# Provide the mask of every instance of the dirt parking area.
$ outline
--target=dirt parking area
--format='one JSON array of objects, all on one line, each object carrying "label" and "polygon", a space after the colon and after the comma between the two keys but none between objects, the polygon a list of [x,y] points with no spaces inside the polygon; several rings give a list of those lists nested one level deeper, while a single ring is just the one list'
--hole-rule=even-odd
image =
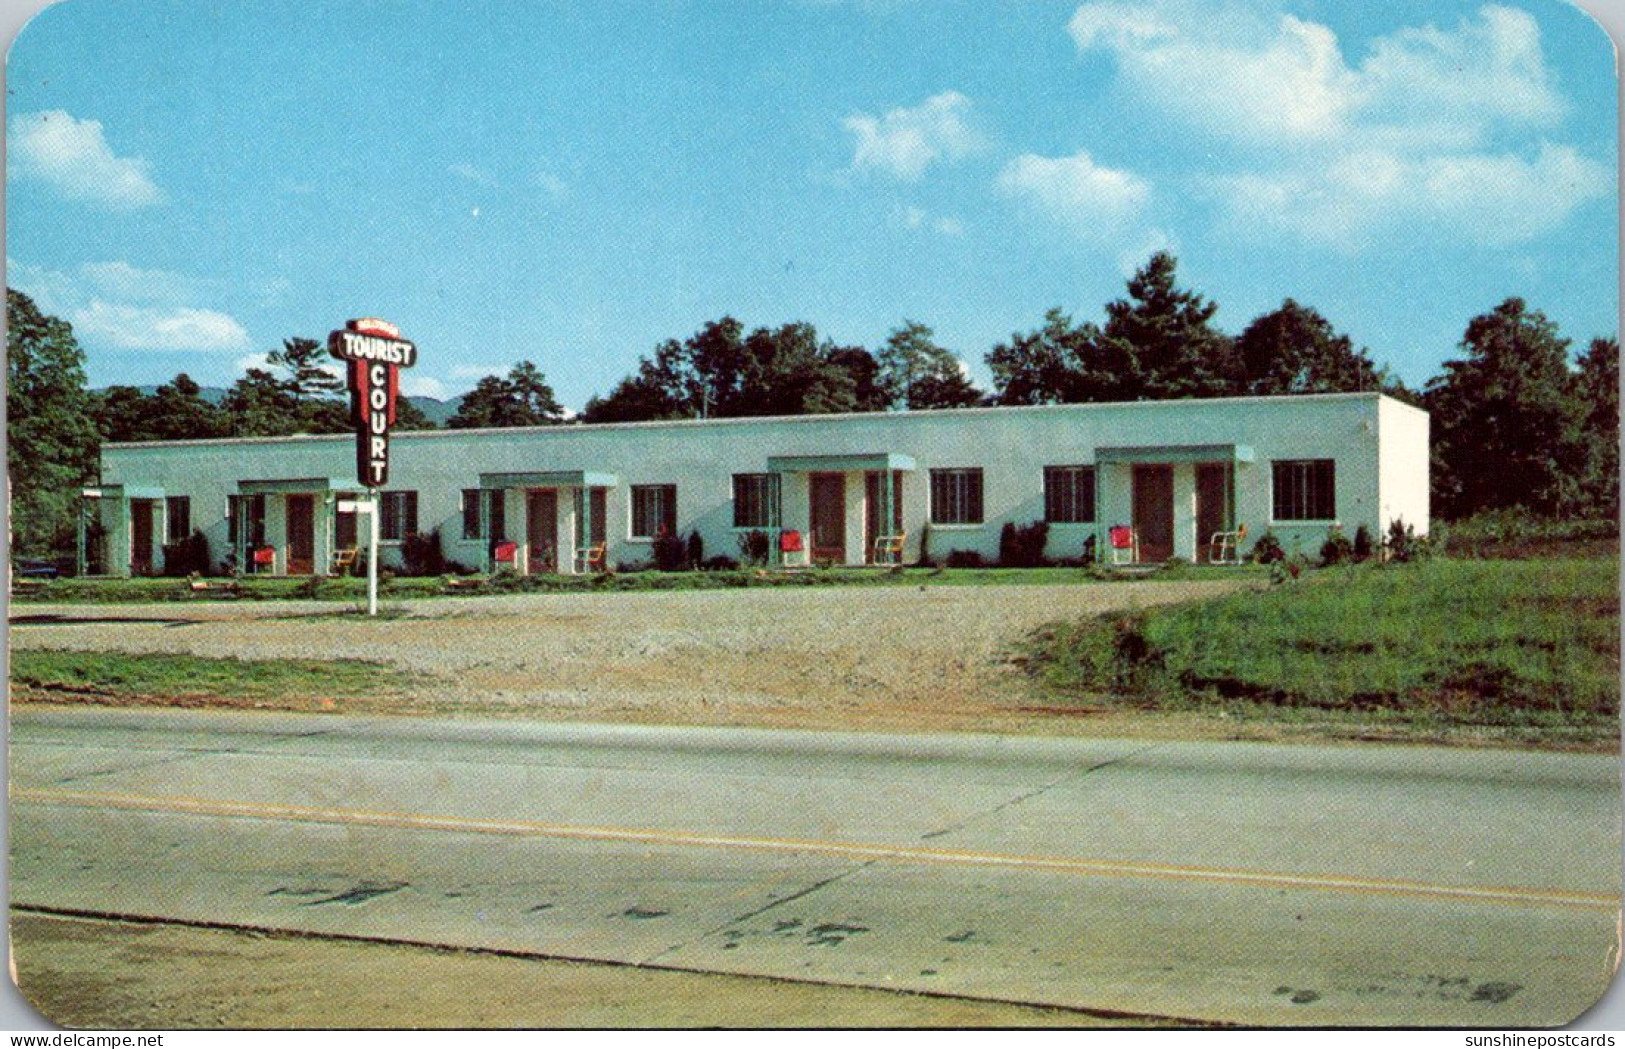
[{"label": "dirt parking area", "polygon": [[352,659],[386,663],[410,672],[418,683],[391,704],[402,712],[510,714],[564,718],[877,728],[1008,728],[999,719],[1022,720],[1041,702],[1009,657],[1029,631],[1048,622],[1209,597],[1256,582],[1222,580],[1193,582],[1113,582],[1072,586],[836,587],[466,598],[402,602],[374,621],[331,604],[279,602],[205,605],[31,606],[13,613],[10,641],[16,647],[249,658]]}]

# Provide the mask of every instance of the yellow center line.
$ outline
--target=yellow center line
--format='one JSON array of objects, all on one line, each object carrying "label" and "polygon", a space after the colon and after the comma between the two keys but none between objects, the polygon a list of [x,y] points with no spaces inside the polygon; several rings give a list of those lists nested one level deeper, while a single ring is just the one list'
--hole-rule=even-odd
[{"label": "yellow center line", "polygon": [[168,797],[13,787],[10,794],[13,801],[72,806],[179,813],[234,818],[380,827],[445,832],[636,843],[683,847],[788,852],[921,865],[932,864],[1028,869],[1095,876],[1203,881],[1251,886],[1381,894],[1519,906],[1550,906],[1614,912],[1621,906],[1618,895],[1533,887],[1453,885],[1348,875],[1309,874],[1150,862],[998,853],[849,842],[704,833],[661,829],[561,824],[520,820],[495,820],[398,812],[233,801],[175,796]]}]

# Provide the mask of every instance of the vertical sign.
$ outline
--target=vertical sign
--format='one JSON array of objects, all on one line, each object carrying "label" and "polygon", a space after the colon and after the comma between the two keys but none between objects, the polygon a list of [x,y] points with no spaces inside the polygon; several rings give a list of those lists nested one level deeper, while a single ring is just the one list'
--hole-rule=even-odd
[{"label": "vertical sign", "polygon": [[352,420],[357,428],[357,474],[360,484],[369,488],[381,488],[388,480],[389,430],[395,420],[399,386],[398,370],[414,366],[417,353],[414,343],[401,338],[397,326],[376,318],[349,320],[345,328],[331,333],[328,341],[329,353],[347,363]]}]

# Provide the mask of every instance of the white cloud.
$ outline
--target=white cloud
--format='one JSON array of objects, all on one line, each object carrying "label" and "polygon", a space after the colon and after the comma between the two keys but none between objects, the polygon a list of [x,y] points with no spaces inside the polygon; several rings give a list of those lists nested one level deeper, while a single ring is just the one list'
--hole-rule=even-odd
[{"label": "white cloud", "polygon": [[1070,157],[1048,158],[1026,153],[1011,160],[998,175],[996,185],[999,191],[1070,230],[1085,240],[1104,240],[1120,232],[1141,213],[1151,196],[1150,185],[1131,172],[1097,165],[1086,151]]},{"label": "white cloud", "polygon": [[416,375],[407,371],[402,373],[400,383],[401,392],[408,396],[419,396],[445,400],[451,395],[448,387],[442,380],[424,375]]},{"label": "white cloud", "polygon": [[867,114],[853,114],[842,125],[856,137],[856,145],[851,167],[855,170],[875,170],[904,181],[918,181],[933,162],[959,160],[981,149],[985,142],[969,121],[971,100],[957,91],[947,91],[926,99],[920,106],[895,108],[878,117]]},{"label": "white cloud", "polygon": [[959,219],[951,216],[936,216],[921,207],[911,205],[895,209],[892,214],[892,223],[910,230],[926,229],[947,236],[962,236],[965,232],[965,227]]},{"label": "white cloud", "polygon": [[1150,4],[1132,5],[1106,1],[1078,7],[1068,28],[1080,51],[1109,51],[1135,94],[1173,117],[1217,136],[1249,144],[1311,142],[1357,137],[1363,141],[1404,141],[1461,147],[1483,142],[1492,129],[1505,123],[1546,125],[1565,110],[1545,65],[1537,22],[1525,12],[1490,4],[1451,30],[1432,26],[1404,28],[1373,41],[1362,63],[1350,65],[1333,30],[1286,14],[1270,22],[1254,9],[1193,4],[1187,0],[1154,0]]},{"label": "white cloud", "polygon": [[1509,152],[1411,156],[1379,150],[1350,154],[1321,169],[1232,176],[1215,181],[1225,196],[1224,214],[1238,231],[1279,232],[1352,250],[1364,248],[1377,236],[1425,225],[1445,229],[1484,245],[1501,246],[1519,243],[1559,228],[1578,206],[1611,192],[1614,171],[1566,146],[1543,143],[1532,157]]},{"label": "white cloud", "polygon": [[8,170],[17,177],[38,179],[52,186],[62,197],[118,208],[135,208],[155,204],[162,200],[162,193],[149,176],[147,162],[139,158],[117,156],[105,138],[102,124],[93,120],[79,120],[62,110],[20,114],[10,119],[7,136]]},{"label": "white cloud", "polygon": [[250,369],[258,369],[264,371],[271,371],[271,365],[266,352],[258,352],[245,355],[236,359],[233,364],[236,370],[244,372]]},{"label": "white cloud", "polygon": [[81,264],[80,272],[95,289],[112,297],[129,301],[160,302],[182,302],[191,296],[196,288],[196,282],[179,274],[167,271],[141,269],[122,261]]},{"label": "white cloud", "polygon": [[33,296],[42,308],[69,321],[82,341],[91,348],[144,349],[167,351],[228,351],[248,349],[251,340],[241,324],[225,312],[194,307],[189,304],[198,289],[220,283],[194,279],[170,271],[142,269],[121,260],[81,264],[73,274],[22,263],[7,257],[7,284]]},{"label": "white cloud", "polygon": [[568,184],[560,177],[549,172],[542,172],[536,176],[536,184],[554,199],[560,199],[567,195],[569,190]]},{"label": "white cloud", "polygon": [[1312,242],[1354,251],[1425,224],[1433,234],[1494,246],[1515,243],[1555,230],[1580,205],[1609,192],[1611,174],[1605,165],[1550,137],[1567,110],[1543,55],[1539,25],[1527,12],[1492,4],[1448,27],[1409,26],[1376,38],[1352,61],[1334,32],[1324,25],[1236,4],[1197,5],[1195,0],[1154,0],[1136,5],[1105,0],[1079,6],[1068,27],[1080,51],[1110,53],[1126,88],[1161,117],[1235,146],[1211,155],[1231,169],[1197,178],[1220,196],[1220,211],[1238,234],[1290,234]]},{"label": "white cloud", "polygon": [[221,312],[184,307],[149,307],[118,304],[92,299],[86,307],[70,311],[69,319],[76,331],[89,340],[121,349],[143,349],[169,351],[225,351],[245,349],[251,344],[247,333],[235,319]]}]

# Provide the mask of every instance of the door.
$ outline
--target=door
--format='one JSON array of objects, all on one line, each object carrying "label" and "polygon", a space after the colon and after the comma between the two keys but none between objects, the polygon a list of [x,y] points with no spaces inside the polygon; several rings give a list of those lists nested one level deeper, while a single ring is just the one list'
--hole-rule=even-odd
[{"label": "door", "polygon": [[526,502],[526,537],[528,553],[527,572],[532,573],[549,573],[558,571],[557,534],[557,492],[553,489],[535,489],[527,491]]},{"label": "door", "polygon": [[1134,467],[1132,483],[1133,524],[1138,535],[1141,561],[1158,562],[1169,560],[1174,554],[1173,501],[1173,468],[1168,465],[1142,465]]},{"label": "door", "polygon": [[893,536],[901,534],[903,530],[902,484],[903,474],[899,471],[893,472],[892,511],[891,527],[881,530],[881,514],[884,495],[882,490],[885,474],[881,471],[868,471],[866,475],[865,526],[865,563],[873,563],[875,558],[875,542],[882,534]]},{"label": "door", "polygon": [[154,533],[154,504],[152,500],[132,500],[130,504],[131,524],[131,545],[130,570],[132,575],[141,576],[149,575],[153,572],[152,552]]},{"label": "door", "polygon": [[1230,474],[1227,465],[1210,463],[1196,465],[1196,525],[1197,561],[1206,563],[1211,559],[1211,539],[1215,533],[1230,530]]},{"label": "door", "polygon": [[334,523],[334,553],[358,548],[358,515],[353,512],[341,512],[336,509],[337,500],[353,500],[357,498],[356,493],[339,493],[335,500]]},{"label": "door", "polygon": [[309,575],[315,572],[315,532],[314,495],[300,494],[286,496],[287,575]]},{"label": "door", "polygon": [[816,561],[846,562],[845,532],[845,475],[841,473],[813,473],[809,480],[809,522],[811,558]]}]

